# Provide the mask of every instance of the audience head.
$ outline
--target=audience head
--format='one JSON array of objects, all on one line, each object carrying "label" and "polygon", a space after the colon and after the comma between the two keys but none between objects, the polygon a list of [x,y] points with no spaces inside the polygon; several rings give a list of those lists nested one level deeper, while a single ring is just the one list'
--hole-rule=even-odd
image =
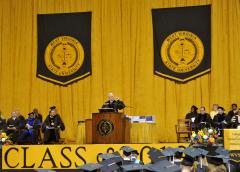
[{"label": "audience head", "polygon": [[224,112],[224,108],[220,106],[219,106],[217,110],[218,110],[218,114],[223,114]]},{"label": "audience head", "polygon": [[217,111],[219,106],[218,104],[213,104],[213,108],[212,106],[213,110],[213,111]]},{"label": "audience head", "polygon": [[33,111],[34,114],[38,114],[38,109],[36,108],[34,108]]},{"label": "audience head", "polygon": [[191,108],[191,112],[197,112],[198,108],[194,105],[192,105]]},{"label": "audience head", "polygon": [[56,108],[57,107],[54,106],[50,107],[50,114],[49,112],[50,116],[55,116],[57,113]]},{"label": "audience head", "polygon": [[205,114],[205,108],[206,107],[202,106],[200,108],[200,114]]},{"label": "audience head", "polygon": [[221,165],[217,165],[209,163],[208,164],[207,171],[210,172],[227,172],[227,171],[226,167],[222,164]]},{"label": "audience head", "polygon": [[230,106],[232,106],[232,110],[237,110],[237,104],[234,103]]},{"label": "audience head", "polygon": [[29,118],[35,118],[35,114],[32,112],[28,114]]},{"label": "audience head", "polygon": [[17,117],[18,115],[19,114],[15,111],[14,110],[11,114],[13,118]]}]

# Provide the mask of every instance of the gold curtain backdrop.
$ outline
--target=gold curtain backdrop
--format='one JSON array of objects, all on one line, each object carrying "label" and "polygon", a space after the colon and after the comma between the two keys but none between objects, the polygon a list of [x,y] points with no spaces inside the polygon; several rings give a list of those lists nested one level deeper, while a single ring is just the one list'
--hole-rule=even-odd
[{"label": "gold curtain backdrop", "polygon": [[[107,93],[112,92],[123,100],[126,105],[134,107],[125,109],[125,113],[129,115],[156,115],[156,131],[154,131],[157,142],[176,142],[175,126],[178,118],[183,118],[193,104],[198,106],[205,105],[208,112],[213,103],[218,103],[229,110],[231,103],[240,103],[239,89],[240,85],[240,77],[239,73],[240,63],[240,0],[90,0],[0,0],[0,109],[5,117],[9,117],[11,112],[16,109],[26,116],[34,107],[38,108],[45,118],[51,105],[56,105],[66,126],[66,130],[62,133],[62,137],[74,141],[77,133],[77,121],[90,118],[92,112],[97,112],[99,108],[107,98]],[[212,65],[211,72],[185,83],[179,83],[153,74],[153,38],[151,8],[164,8],[212,4]],[[37,14],[57,13],[82,12],[92,10],[92,75],[68,86],[64,87],[50,83],[36,77],[37,51]]]}]

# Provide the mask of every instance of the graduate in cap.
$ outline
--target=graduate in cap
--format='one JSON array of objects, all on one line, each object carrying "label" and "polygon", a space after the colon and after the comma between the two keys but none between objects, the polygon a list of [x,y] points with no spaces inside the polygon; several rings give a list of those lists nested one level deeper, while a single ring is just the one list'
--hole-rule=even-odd
[{"label": "graduate in cap", "polygon": [[150,160],[151,158],[151,163],[155,163],[162,160],[167,160],[167,157],[162,153],[163,152],[158,149],[152,147],[148,153]]},{"label": "graduate in cap", "polygon": [[59,114],[57,114],[57,111],[55,106],[51,107],[50,108],[49,114],[43,123],[42,127],[42,131],[44,134],[44,142],[45,144],[54,143],[59,143],[60,135],[60,130],[65,130],[65,127],[63,122]]},{"label": "graduate in cap", "polygon": [[138,151],[132,148],[127,146],[124,146],[119,149],[122,150],[123,150],[123,154],[122,156],[125,163],[126,164],[144,164],[139,160],[138,159],[138,155],[139,155]]},{"label": "graduate in cap", "polygon": [[175,164],[173,164],[167,160],[163,160],[159,161],[153,164],[146,165],[145,168],[146,171],[163,172],[181,172],[181,168]]},{"label": "graduate in cap", "polygon": [[[225,172],[229,171],[230,172],[230,166],[229,160],[230,160],[229,156],[229,152],[222,147],[218,147],[217,149],[213,149],[207,154],[208,168],[207,168],[209,172],[213,172],[218,171]],[[227,170],[228,168],[229,170]]]},{"label": "graduate in cap", "polygon": [[101,171],[105,172],[109,172],[114,171],[120,169],[120,166],[122,166],[123,162],[124,161],[119,152],[115,152],[111,153],[99,154],[98,157],[102,158],[102,161],[100,162],[101,166],[101,168],[100,166]]},{"label": "graduate in cap", "polygon": [[182,167],[183,171],[188,171],[188,170],[192,171],[201,172],[205,172],[207,167],[204,157],[208,154],[208,151],[207,151],[203,149],[191,147],[187,147],[183,152],[185,155],[185,156],[182,162]]}]

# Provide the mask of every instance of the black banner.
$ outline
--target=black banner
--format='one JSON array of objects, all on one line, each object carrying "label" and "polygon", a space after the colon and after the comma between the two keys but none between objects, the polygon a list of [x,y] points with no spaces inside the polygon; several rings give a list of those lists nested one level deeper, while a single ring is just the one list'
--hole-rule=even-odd
[{"label": "black banner", "polygon": [[91,74],[91,12],[83,12],[79,13],[50,14],[40,14],[37,16],[38,32],[38,49],[37,72],[37,76],[43,79],[62,85],[66,85],[87,76]]},{"label": "black banner", "polygon": [[154,44],[154,73],[159,75],[183,82],[210,71],[211,65],[211,5],[205,6],[183,7],[174,8],[154,9],[153,8],[152,12]]}]

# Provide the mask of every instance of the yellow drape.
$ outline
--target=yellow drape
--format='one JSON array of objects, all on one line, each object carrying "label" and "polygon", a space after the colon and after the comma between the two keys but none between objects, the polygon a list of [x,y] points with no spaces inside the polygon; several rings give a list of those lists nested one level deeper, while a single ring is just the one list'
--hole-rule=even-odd
[{"label": "yellow drape", "polygon": [[[62,134],[66,139],[75,140],[77,132],[77,121],[91,117],[91,112],[96,112],[105,100],[107,92],[112,92],[124,100],[125,104],[134,108],[125,108],[125,113],[132,115],[155,115],[157,124],[156,138],[158,142],[171,142],[176,141],[174,126],[178,118],[184,117],[192,104],[206,106],[208,111],[213,103],[219,103],[228,110],[232,102],[240,103],[239,89],[240,81],[239,69],[240,65],[240,0],[235,0],[0,0],[0,109],[7,118],[12,110],[17,109],[25,116],[36,106],[46,118],[49,107],[53,105],[57,106],[67,128]],[[212,4],[212,72],[183,84],[153,75],[153,39],[151,13],[151,8],[161,8],[183,6]],[[69,86],[63,87],[44,81],[36,77],[37,49],[37,27],[36,18],[37,14],[50,13],[80,12],[83,11],[92,11],[92,75]]]}]

